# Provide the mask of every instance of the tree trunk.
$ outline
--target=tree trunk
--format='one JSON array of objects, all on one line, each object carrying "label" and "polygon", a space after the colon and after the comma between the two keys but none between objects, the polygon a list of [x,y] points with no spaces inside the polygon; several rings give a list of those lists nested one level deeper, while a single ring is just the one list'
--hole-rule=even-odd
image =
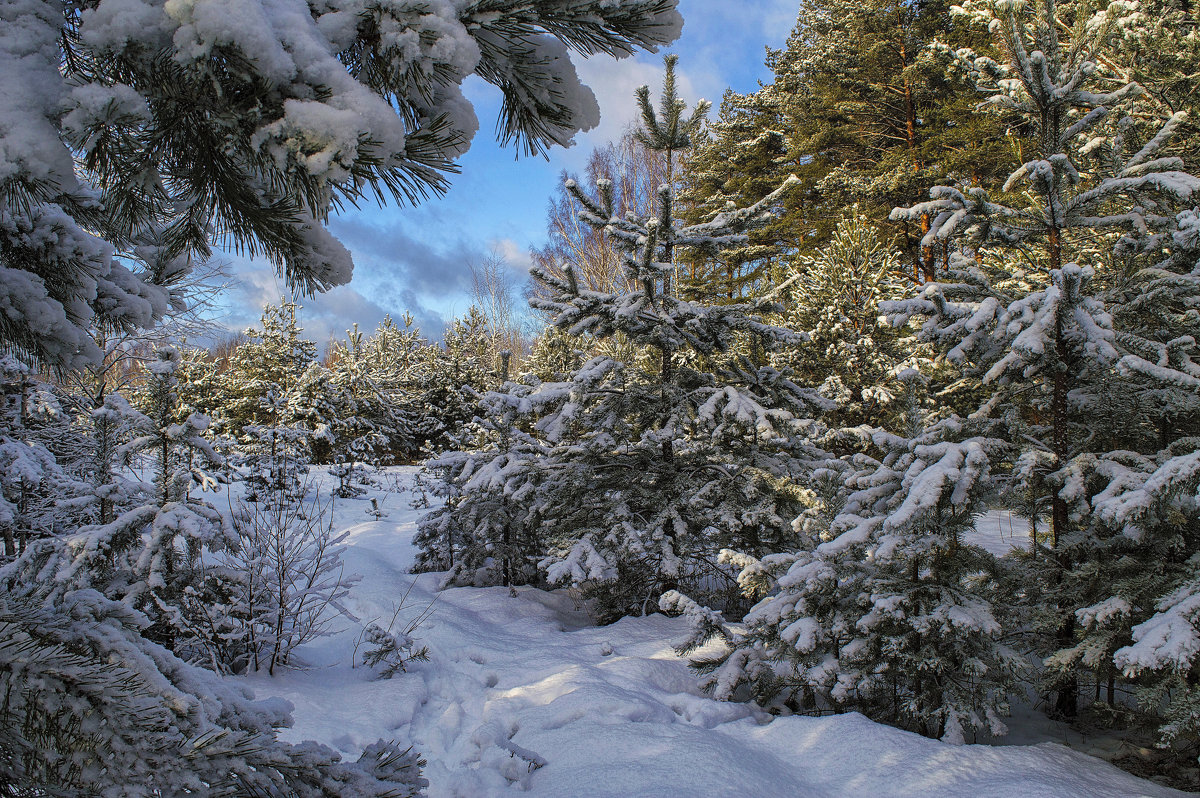
[{"label": "tree trunk", "polygon": [[160,506],[163,507],[170,501],[170,485],[169,463],[170,447],[169,442],[164,433],[160,443],[160,471],[161,485]]},{"label": "tree trunk", "polygon": [[[1051,405],[1052,446],[1056,469],[1064,467],[1069,455],[1067,396],[1071,387],[1068,369],[1069,354],[1061,314],[1056,314],[1055,327],[1055,350],[1057,363],[1053,378]],[[1051,497],[1052,544],[1057,569],[1056,582],[1061,583],[1069,564],[1061,550],[1062,542],[1068,531],[1069,515],[1067,503],[1058,488]],[[1060,717],[1074,718],[1078,710],[1078,678],[1072,673],[1060,686],[1054,709]],[[1055,637],[1058,648],[1067,648],[1074,644],[1075,618],[1072,607],[1059,607],[1066,615]],[[1062,254],[1061,233],[1057,227],[1051,227],[1047,238],[1051,270],[1061,269]]]},{"label": "tree trunk", "polygon": [[[909,150],[912,168],[915,175],[921,171],[921,165],[916,141],[917,117],[912,83],[906,74],[903,78],[903,92],[905,111],[905,127],[906,143]],[[920,245],[919,256],[924,279],[927,283],[936,279],[935,253],[931,246]],[[908,67],[907,45],[904,37],[904,28],[899,6],[896,19],[899,38],[899,50],[902,70]],[[931,225],[931,220],[928,214],[921,214],[921,226],[923,235],[929,232]]]}]

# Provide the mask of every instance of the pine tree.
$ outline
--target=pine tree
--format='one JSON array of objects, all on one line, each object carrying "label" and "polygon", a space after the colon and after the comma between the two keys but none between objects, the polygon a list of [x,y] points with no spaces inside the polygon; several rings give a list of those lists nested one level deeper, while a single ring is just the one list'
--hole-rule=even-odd
[{"label": "pine tree", "polygon": [[[583,289],[568,268],[563,278],[536,271],[552,298],[533,300],[534,306],[550,315],[556,328],[595,340],[602,349],[619,338],[628,360],[598,353],[562,382],[511,386],[485,398],[484,403],[517,414],[509,442],[462,454],[445,493],[451,505],[433,517],[447,533],[472,534],[464,515],[489,502],[505,501],[507,517],[517,520],[546,554],[540,564],[551,581],[581,586],[597,599],[595,612],[604,620],[652,610],[662,592],[681,587],[717,600],[727,597],[728,573],[715,563],[719,549],[733,543],[760,553],[779,547],[800,504],[787,485],[807,451],[793,434],[797,424],[825,402],[764,363],[765,351],[790,336],[760,318],[771,309],[739,305],[708,307],[683,301],[672,292],[675,254],[693,248],[711,251],[744,242],[744,231],[764,222],[778,195],[700,226],[679,226],[672,212],[673,185],[662,185],[652,216],[618,215],[611,184],[601,180],[597,200],[572,181],[566,185],[584,222],[609,236],[622,259],[626,288],[603,292]],[[683,110],[668,88],[662,117],[647,112],[647,142],[678,147],[685,131]],[[638,92],[643,111],[650,109],[647,90]],[[757,362],[736,353],[755,350]],[[485,545],[499,545],[494,533]]]},{"label": "pine tree", "polygon": [[[544,273],[565,278],[565,267],[569,265],[580,285],[588,290],[613,291],[623,287],[625,276],[619,252],[609,237],[585,223],[579,216],[578,206],[565,185],[568,179],[580,180],[564,171],[560,185],[548,202],[546,244],[530,251],[533,264]],[[622,217],[631,212],[645,216],[652,215],[659,188],[666,180],[667,161],[663,152],[649,149],[638,141],[634,129],[627,129],[616,142],[609,142],[592,150],[583,174],[584,183],[594,186],[598,180],[608,180],[612,185],[616,213]],[[548,296],[543,285],[531,280],[526,289],[527,298]]]},{"label": "pine tree", "polygon": [[854,203],[878,227],[890,251],[898,253],[916,283],[932,277],[944,254],[919,243],[929,219],[888,224],[890,208],[917,202],[935,183],[955,175],[980,182],[1011,168],[1011,145],[1001,122],[973,111],[978,98],[969,81],[949,72],[947,47],[984,46],[967,26],[951,24],[948,2],[923,2],[819,0],[802,4],[793,31],[783,49],[768,51],[767,63],[774,81],[747,95],[727,93],[710,139],[688,161],[687,220],[695,222],[722,212],[727,201],[740,205],[757,202],[790,174],[798,177],[799,185],[781,199],[782,213],[749,240],[747,247],[697,265],[696,290],[737,294],[759,279],[781,279],[768,273],[782,255],[811,253],[827,244],[845,210]]},{"label": "pine tree", "polygon": [[771,358],[776,365],[789,367],[800,383],[816,385],[823,396],[837,403],[836,410],[823,416],[823,422],[834,428],[865,424],[892,428],[906,409],[901,400],[908,395],[902,379],[912,368],[932,372],[929,347],[920,347],[911,328],[892,326],[879,312],[880,302],[908,297],[911,288],[901,276],[900,260],[888,251],[866,216],[856,215],[845,218],[833,233],[827,245],[811,256],[802,256],[788,266],[779,290],[786,308],[782,323],[803,336],[801,342],[783,348]]},{"label": "pine tree", "polygon": [[[786,146],[779,114],[766,111],[757,101],[770,105],[765,88],[758,97],[738,96],[731,89],[725,92],[717,120],[710,121],[683,165],[683,184],[680,194],[682,208],[681,217],[689,221],[701,220],[724,210],[728,204],[764,196],[774,190],[783,176],[795,173],[803,174],[803,164],[785,162]],[[718,258],[690,257],[686,259],[687,276],[682,288],[684,296],[709,301],[733,302],[752,294],[763,280],[772,277],[771,268],[783,252],[796,249],[799,243],[791,234],[788,223],[780,213],[777,218],[752,233],[744,246],[724,249]],[[799,192],[794,189],[780,199],[780,210],[795,206]]]},{"label": "pine tree", "polygon": [[[1093,506],[1130,474],[1126,456],[1105,433],[1127,424],[1127,414],[1141,403],[1125,392],[1138,387],[1115,377],[1114,370],[1127,350],[1144,355],[1175,337],[1160,328],[1145,339],[1136,328],[1120,328],[1123,274],[1135,274],[1142,286],[1155,285],[1154,271],[1142,271],[1137,258],[1162,246],[1177,225],[1175,211],[1200,193],[1200,181],[1182,171],[1181,161],[1159,155],[1181,120],[1175,116],[1139,147],[1133,123],[1108,118],[1140,93],[1131,83],[1098,93],[1092,89],[1100,77],[1096,59],[1106,53],[1126,7],[1115,3],[1096,15],[1072,6],[1061,18],[1053,1],[1034,5],[967,4],[966,11],[989,23],[1012,60],[1005,64],[961,50],[980,87],[992,92],[991,104],[1024,117],[1036,143],[1035,156],[1012,173],[1002,190],[1024,199],[1016,205],[994,199],[985,188],[965,185],[934,188],[931,201],[893,214],[902,220],[933,219],[922,245],[960,244],[945,283],[928,287],[921,298],[890,306],[902,321],[915,314],[925,319],[921,334],[969,377],[981,378],[990,395],[978,414],[1007,418],[1013,439],[1028,441],[1017,461],[1019,480],[1035,490],[1033,518],[1048,510],[1050,524],[1046,555],[1037,562],[1046,606],[1036,624],[1046,633],[1050,686],[1057,688],[1056,711],[1068,717],[1076,712],[1081,662],[1095,668],[1100,661],[1077,648],[1080,621],[1090,625],[1105,613],[1085,610],[1107,579],[1093,569],[1103,557],[1099,539],[1111,535],[1094,527]],[[1127,445],[1145,449],[1151,441],[1126,439]],[[1186,283],[1164,275],[1167,282],[1190,291]]]},{"label": "pine tree", "polygon": [[109,522],[89,525],[30,549],[15,566],[14,579],[37,581],[37,573],[55,574],[48,596],[57,602],[71,590],[94,589],[111,599],[123,601],[151,619],[144,634],[186,659],[220,669],[220,652],[234,626],[226,614],[233,576],[214,566],[211,555],[229,548],[234,539],[227,523],[214,506],[190,495],[194,485],[212,491],[220,480],[214,470],[222,460],[203,435],[208,419],[194,414],[182,423],[176,422],[175,372],[180,362],[176,349],[162,349],[151,366],[142,399],[146,412],[134,409],[111,394],[104,410],[111,415],[122,414],[131,438],[118,449],[119,459],[150,471],[151,481],[114,486],[132,494],[113,504],[128,507]]},{"label": "pine tree", "polygon": [[340,479],[336,494],[343,499],[361,495],[364,491],[359,485],[362,479],[355,464],[378,466],[388,461],[393,448],[412,449],[413,433],[401,411],[380,389],[371,371],[364,337],[356,325],[347,334],[346,342],[335,347],[331,360],[330,384],[343,401],[332,426],[334,467],[330,472]]},{"label": "pine tree", "polygon": [[280,399],[292,391],[302,374],[316,358],[316,344],[302,337],[303,331],[298,319],[299,305],[291,300],[283,300],[278,304],[264,307],[261,319],[262,330],[251,328],[244,331],[242,341],[236,346],[222,375],[221,398],[218,411],[221,423],[229,434],[240,438],[249,426],[278,426],[281,417],[270,404],[264,405],[261,400],[270,395]]},{"label": "pine tree", "polygon": [[464,432],[463,448],[444,453],[426,462],[423,471],[444,504],[422,518],[414,542],[421,549],[416,570],[448,571],[442,585],[512,585],[539,582],[538,562],[545,547],[539,523],[539,468],[547,448],[529,427],[528,398],[534,388],[527,384],[508,383],[501,389],[479,397],[478,414]]},{"label": "pine tree", "polygon": [[535,341],[529,358],[526,364],[527,371],[541,380],[554,382],[563,380],[581,367],[584,348],[584,340],[555,327],[546,327]]},{"label": "pine tree", "polygon": [[3,540],[5,558],[13,558],[23,551],[32,539],[56,534],[87,520],[87,508],[93,493],[80,472],[91,464],[78,462],[73,470],[60,462],[54,450],[71,440],[83,445],[82,436],[61,418],[46,420],[45,415],[62,416],[62,411],[48,386],[33,378],[26,366],[10,356],[0,357],[0,536]]},{"label": "pine tree", "polygon": [[388,464],[411,462],[436,434],[437,419],[429,415],[431,408],[426,405],[425,394],[431,378],[428,345],[415,326],[412,315],[405,313],[402,328],[388,316],[364,343],[362,356],[369,379],[396,419],[389,441],[390,451],[385,459]]},{"label": "pine tree", "polygon": [[926,426],[919,418],[906,435],[861,426],[841,434],[860,438],[865,452],[829,462],[813,473],[814,484],[827,472],[840,487],[817,499],[796,523],[810,537],[808,546],[762,558],[731,552],[725,557],[742,568],[738,579],[747,595],[761,599],[746,616],[746,632],[733,632],[719,625],[697,631],[693,645],[720,633],[729,645],[725,655],[696,664],[710,673],[704,684],[722,698],[730,698],[740,683],[749,682],[756,696],[813,711],[854,710],[926,735],[961,744],[971,732],[1005,733],[1002,715],[1021,660],[1006,644],[994,586],[990,595],[984,575],[996,569],[990,554],[963,541],[992,492],[990,464],[1002,460],[1003,442],[977,432],[956,418]]},{"label": "pine tree", "polygon": [[293,746],[277,739],[277,729],[290,725],[291,717],[276,704],[248,700],[247,691],[184,663],[140,634],[146,619],[121,602],[108,600],[91,591],[70,592],[46,606],[47,583],[15,580],[12,568],[0,574],[6,587],[0,605],[0,684],[5,696],[0,734],[0,767],[8,794],[22,798],[51,794],[123,795],[136,798],[204,791],[241,795],[336,795],[348,798],[392,798],[417,796],[428,782],[419,775],[423,762],[414,751],[381,741],[367,747],[356,762],[343,763],[336,752],[312,742]]},{"label": "pine tree", "polygon": [[177,372],[181,359],[178,349],[167,347],[157,351],[157,360],[147,366],[147,380],[138,398],[145,412],[134,411],[131,421],[136,436],[121,449],[127,463],[145,452],[153,459],[153,477],[154,495],[161,508],[172,502],[187,502],[193,485],[212,490],[217,481],[206,468],[221,465],[222,459],[204,435],[211,420],[199,414],[190,414],[181,424],[177,420],[179,402]]},{"label": "pine tree", "polygon": [[1076,645],[1054,654],[1059,667],[1092,670],[1097,678],[1097,699],[1105,679],[1107,704],[1113,705],[1116,684],[1129,682],[1141,708],[1160,725],[1161,742],[1185,754],[1198,729],[1197,693],[1191,677],[1200,625],[1194,610],[1198,588],[1196,551],[1200,550],[1200,507],[1196,502],[1200,440],[1200,405],[1197,398],[1196,319],[1190,309],[1200,300],[1200,282],[1194,268],[1200,261],[1200,221],[1194,209],[1179,213],[1163,259],[1147,267],[1132,269],[1115,294],[1113,317],[1123,355],[1117,366],[1114,413],[1139,423],[1124,424],[1121,448],[1098,456],[1087,476],[1094,485],[1088,515],[1090,555],[1076,566],[1072,581],[1086,606],[1076,612],[1081,628]]},{"label": "pine tree", "polygon": [[313,362],[303,373],[288,397],[287,414],[288,426],[303,429],[306,447],[306,459],[311,463],[324,465],[334,463],[336,436],[335,427],[348,411],[348,398],[342,390],[334,384],[331,372],[319,363]]},{"label": "pine tree", "polygon": [[213,422],[214,428],[227,429],[228,425],[225,418],[224,409],[228,399],[228,361],[223,363],[209,350],[191,347],[182,342],[178,348],[181,359],[176,371],[176,393],[178,397],[177,419],[181,421],[193,413],[197,413],[208,416]]},{"label": "pine tree", "polygon": [[723,700],[748,693],[764,703],[815,712],[858,710],[873,718],[959,744],[975,732],[999,733],[1019,661],[1005,644],[1005,616],[996,600],[1002,587],[991,555],[963,541],[977,516],[993,498],[992,463],[1005,463],[1006,447],[988,426],[951,417],[938,421],[931,409],[932,351],[916,342],[911,328],[889,324],[880,314],[880,301],[908,294],[896,275],[896,262],[865,218],[844,219],[827,245],[812,256],[799,258],[785,284],[785,319],[800,335],[772,357],[795,368],[801,380],[816,381],[831,404],[805,433],[819,447],[795,479],[803,508],[792,523],[794,535],[766,554],[733,546],[721,553],[721,563],[738,569],[737,584],[751,607],[742,630],[675,593],[664,595],[660,607],[689,616],[694,630],[678,649],[685,654],[716,636],[725,644],[723,653],[694,663],[707,675],[701,684]]},{"label": "pine tree", "polygon": [[[210,405],[222,430],[235,440],[236,450],[232,462],[240,470],[246,484],[246,497],[249,501],[284,495],[298,488],[307,467],[309,448],[304,429],[292,425],[290,404],[301,377],[315,358],[315,344],[303,338],[297,315],[300,306],[289,300],[264,307],[261,330],[248,329],[231,353],[225,368],[218,374],[214,364],[204,361],[179,371],[189,382],[178,385],[182,398]],[[181,400],[181,414],[187,414],[189,402]]]},{"label": "pine tree", "polygon": [[260,399],[260,407],[269,417],[265,424],[245,426],[237,455],[237,461],[242,471],[245,484],[244,499],[253,502],[291,502],[298,496],[303,482],[308,472],[310,444],[307,431],[298,426],[288,426],[285,422],[290,415],[289,396],[279,396],[272,392]]},{"label": "pine tree", "polygon": [[1154,111],[1142,123],[1152,133],[1153,119],[1182,112],[1189,116],[1181,123],[1178,133],[1169,144],[1171,154],[1183,157],[1186,169],[1193,174],[1200,170],[1200,149],[1196,144],[1197,121],[1200,117],[1200,104],[1196,95],[1193,77],[1200,68],[1200,14],[1193,0],[1147,0],[1120,17],[1121,35],[1113,41],[1113,52],[1100,55],[1102,66],[1123,81],[1136,83],[1144,89],[1143,102]]},{"label": "pine tree", "polygon": [[649,151],[663,153],[666,165],[665,184],[658,189],[658,204],[661,222],[659,231],[664,261],[672,265],[671,279],[677,291],[680,282],[678,269],[675,264],[675,227],[670,221],[675,214],[671,204],[676,193],[675,180],[675,155],[692,147],[700,133],[706,115],[711,106],[707,100],[700,100],[685,119],[686,102],[676,94],[675,67],[679,56],[672,54],[664,57],[665,72],[658,113],[652,105],[648,86],[642,86],[635,92],[641,115],[641,125],[634,130],[634,138]]},{"label": "pine tree", "polygon": [[457,447],[465,426],[475,417],[478,394],[497,387],[501,381],[493,367],[486,321],[481,311],[472,305],[465,316],[455,319],[445,334],[443,346],[430,348],[427,353],[431,361],[426,371],[428,377],[423,400],[426,416],[437,420],[437,430],[433,430],[428,447],[434,451]]}]

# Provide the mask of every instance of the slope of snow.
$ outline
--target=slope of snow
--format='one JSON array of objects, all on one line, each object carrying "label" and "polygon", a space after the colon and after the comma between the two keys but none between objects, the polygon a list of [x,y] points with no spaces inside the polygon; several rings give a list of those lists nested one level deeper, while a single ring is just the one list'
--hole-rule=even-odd
[{"label": "slope of snow", "polygon": [[[519,793],[556,798],[598,796],[912,796],[1033,797],[1183,796],[1060,745],[955,747],[874,723],[859,715],[772,718],[748,705],[713,701],[699,693],[685,659],[675,656],[670,642],[685,636],[684,620],[655,615],[596,628],[568,594],[525,588],[462,588],[436,592],[438,575],[408,575],[415,553],[410,541],[420,512],[407,509],[408,495],[390,495],[382,507],[390,516],[379,521],[368,518],[369,501],[340,500],[335,511],[340,528],[350,528],[347,570],[362,576],[345,608],[360,620],[338,619],[339,634],[306,647],[307,669],[249,678],[259,696],[278,695],[294,703],[296,726],[282,735],[289,740],[315,739],[353,755],[379,737],[410,742],[428,759],[429,796],[479,798]],[[349,666],[362,625],[381,618],[384,626],[411,585],[401,620],[413,617],[433,601],[431,616],[413,634],[431,657],[390,680],[375,680],[369,670]],[[402,481],[408,481],[414,469],[394,469]]]},{"label": "slope of snow", "polygon": [[991,510],[976,518],[974,532],[965,536],[965,542],[980,546],[996,557],[1003,556],[1013,549],[1020,548],[1027,550],[1031,547],[1029,522],[1007,510]]}]

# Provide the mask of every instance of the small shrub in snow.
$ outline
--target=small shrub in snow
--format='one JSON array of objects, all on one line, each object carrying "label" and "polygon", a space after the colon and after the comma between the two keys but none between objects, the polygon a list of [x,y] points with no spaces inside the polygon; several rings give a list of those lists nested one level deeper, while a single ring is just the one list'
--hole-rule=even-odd
[{"label": "small shrub in snow", "polygon": [[428,657],[428,648],[424,646],[418,648],[411,635],[432,613],[432,602],[399,629],[395,628],[399,617],[405,607],[405,602],[412,589],[412,585],[402,598],[386,629],[374,622],[365,627],[355,648],[356,654],[359,646],[366,646],[361,658],[361,664],[376,670],[380,679],[389,679],[397,673],[405,671],[407,663],[413,661],[426,661]]},{"label": "small shrub in snow", "polygon": [[392,632],[384,629],[376,624],[370,624],[363,632],[363,644],[367,647],[362,656],[362,664],[376,670],[381,679],[389,679],[398,672],[406,671],[406,663],[410,661],[423,661],[428,659],[428,650],[424,647],[414,650],[415,641],[405,632]]},{"label": "small shrub in snow", "polygon": [[241,504],[233,511],[233,525],[239,539],[226,562],[240,577],[239,613],[245,626],[246,649],[240,666],[273,671],[277,666],[288,665],[296,647],[326,633],[334,612],[340,611],[340,603],[358,577],[346,576],[340,552],[347,533],[336,534],[333,529],[333,500],[323,501],[310,479],[304,482],[298,491],[272,500]]},{"label": "small shrub in snow", "polygon": [[366,511],[368,516],[378,521],[388,517],[388,513],[382,508],[382,503],[375,497],[371,497],[370,500],[371,507]]}]

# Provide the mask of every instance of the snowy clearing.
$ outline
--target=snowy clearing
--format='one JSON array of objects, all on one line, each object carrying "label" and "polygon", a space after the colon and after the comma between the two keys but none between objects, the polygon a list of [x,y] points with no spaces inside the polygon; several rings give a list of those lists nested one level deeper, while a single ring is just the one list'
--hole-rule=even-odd
[{"label": "snowy clearing", "polygon": [[[871,722],[860,715],[773,718],[745,704],[716,702],[700,694],[685,659],[675,655],[670,642],[686,635],[684,620],[655,615],[596,628],[568,594],[525,588],[458,588],[437,593],[438,574],[409,575],[415,551],[410,543],[420,511],[407,509],[410,496],[372,492],[361,500],[338,500],[337,527],[350,530],[347,570],[362,576],[346,607],[362,621],[337,620],[341,632],[302,649],[308,669],[249,678],[259,697],[280,696],[295,704],[295,727],[281,735],[288,740],[316,739],[353,756],[379,737],[411,742],[428,761],[429,796],[475,798],[523,792],[538,796],[926,796],[1051,796],[1055,798],[1186,795],[1136,778],[1102,761],[1057,744],[955,747]],[[431,616],[414,635],[431,657],[390,680],[376,680],[365,667],[351,668],[352,652],[363,624],[389,620],[399,599],[416,580],[400,618],[412,617],[435,600]],[[374,520],[368,516],[371,495],[382,499],[387,518]],[[407,485],[415,468],[388,470]],[[1004,547],[1014,536],[1005,525]]]},{"label": "snowy clearing", "polygon": [[994,556],[1001,557],[1013,549],[1021,548],[1028,550],[1030,546],[1030,526],[1028,521],[1006,510],[992,510],[975,520],[975,533],[967,538],[967,542],[982,547]]}]

